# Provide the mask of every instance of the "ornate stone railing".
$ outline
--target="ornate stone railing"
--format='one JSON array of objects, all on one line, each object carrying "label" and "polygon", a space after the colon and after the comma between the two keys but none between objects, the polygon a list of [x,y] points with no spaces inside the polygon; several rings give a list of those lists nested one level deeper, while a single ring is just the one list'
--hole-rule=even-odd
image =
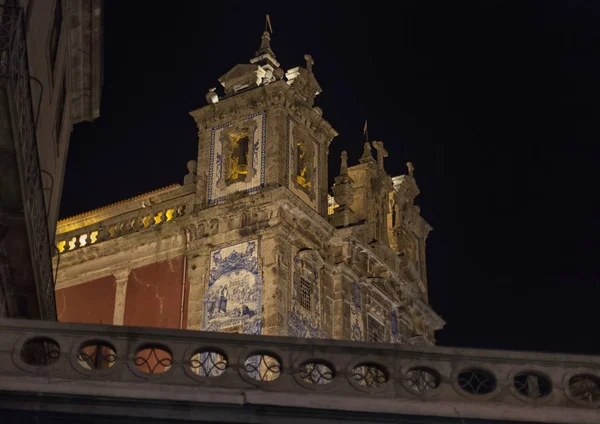
[{"label": "ornate stone railing", "polygon": [[190,206],[183,200],[179,198],[149,207],[136,210],[113,217],[100,222],[71,231],[56,235],[56,245],[60,253],[71,251],[76,249],[116,238],[145,229],[155,227],[185,215]]},{"label": "ornate stone railing", "polygon": [[7,88],[13,125],[13,134],[20,178],[24,212],[31,254],[31,262],[35,278],[40,310],[40,316],[44,319],[56,319],[50,243],[38,154],[38,149],[34,124],[27,49],[27,44],[23,9],[0,5],[0,84]]},{"label": "ornate stone railing", "polygon": [[[139,413],[148,414],[153,402],[160,402],[165,410],[150,411],[153,417],[175,419],[190,408],[220,406],[221,412],[251,405],[271,408],[296,408],[303,412],[328,410],[330,414],[370,414],[370,419],[380,414],[450,417],[460,420],[471,418],[528,422],[597,423],[600,416],[600,357],[382,344],[300,339],[160,329],[6,320],[0,322],[0,392],[35,393],[36,405],[50,405],[39,400],[61,394],[85,409],[86,404],[93,401],[97,412],[112,415],[115,401],[131,405],[128,415],[135,415],[137,400],[145,401]],[[210,416],[216,422],[226,421],[223,417]]]}]

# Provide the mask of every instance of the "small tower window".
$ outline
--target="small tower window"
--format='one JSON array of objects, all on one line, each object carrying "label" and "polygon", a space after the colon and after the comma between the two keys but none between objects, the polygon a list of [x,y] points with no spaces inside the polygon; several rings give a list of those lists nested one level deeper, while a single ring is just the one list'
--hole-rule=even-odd
[{"label": "small tower window", "polygon": [[384,342],[386,341],[385,337],[384,326],[378,321],[370,315],[368,315],[367,322],[367,340],[370,342]]},{"label": "small tower window", "polygon": [[311,312],[311,298],[312,286],[310,281],[304,278],[300,278],[300,290],[299,297],[300,305],[307,310]]}]

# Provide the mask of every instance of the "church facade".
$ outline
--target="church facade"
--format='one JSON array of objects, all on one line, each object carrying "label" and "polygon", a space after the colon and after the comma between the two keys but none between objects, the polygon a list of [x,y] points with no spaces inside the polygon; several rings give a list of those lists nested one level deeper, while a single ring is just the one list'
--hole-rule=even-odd
[{"label": "church facade", "polygon": [[306,65],[283,71],[271,47],[269,32],[265,32],[258,52],[249,64],[238,64],[219,79],[225,93],[219,95],[214,88],[206,94],[207,105],[190,113],[198,127],[198,159],[187,164],[189,171],[182,185],[174,185],[58,222],[56,242],[59,253],[55,258],[57,308],[60,321],[173,328],[236,333],[434,345],[434,331],[441,329],[445,322],[429,307],[426,266],[426,239],[431,229],[414,203],[419,191],[410,162],[407,175],[390,177],[385,170],[386,152],[382,142],[365,143],[359,164],[348,165],[346,152],[342,154],[340,171],[330,192],[328,185],[328,147],[337,134],[314,101],[321,90],[314,73],[312,57],[305,55]]}]

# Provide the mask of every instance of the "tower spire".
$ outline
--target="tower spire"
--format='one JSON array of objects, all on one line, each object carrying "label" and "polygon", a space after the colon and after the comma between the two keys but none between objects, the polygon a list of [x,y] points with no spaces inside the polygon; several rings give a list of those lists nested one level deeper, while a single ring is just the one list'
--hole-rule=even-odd
[{"label": "tower spire", "polygon": [[269,15],[267,13],[265,20],[265,29],[261,37],[261,43],[259,49],[255,54],[255,57],[250,60],[250,63],[254,64],[255,63],[260,65],[272,72],[280,66],[279,62],[276,60],[276,56],[273,51],[271,45],[271,36],[273,32]]},{"label": "tower spire", "polygon": [[262,35],[260,47],[256,54],[257,57],[267,54],[270,54],[275,59],[275,55],[272,50],[270,40],[271,42],[271,36],[273,33],[272,27],[269,14],[265,15],[265,28]]},{"label": "tower spire", "polygon": [[259,56],[264,54],[269,53],[274,57],[275,57],[270,44],[271,39],[270,35],[268,31],[264,31],[262,36],[261,38],[261,42],[259,50],[256,53],[256,55]]}]

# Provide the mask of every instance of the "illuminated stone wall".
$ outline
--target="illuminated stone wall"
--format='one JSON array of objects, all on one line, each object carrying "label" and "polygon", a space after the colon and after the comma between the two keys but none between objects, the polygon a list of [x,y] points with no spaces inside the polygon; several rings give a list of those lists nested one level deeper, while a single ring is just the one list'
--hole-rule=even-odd
[{"label": "illuminated stone wall", "polygon": [[[321,204],[319,195],[322,183],[321,178],[321,149],[319,143],[312,137],[292,118],[288,116],[286,124],[286,139],[287,153],[286,157],[287,173],[287,185],[290,190],[311,206],[318,212],[320,212]],[[302,181],[301,172],[300,168],[309,168],[305,171],[308,175],[307,181]],[[299,143],[303,148],[304,159],[299,157],[298,147]]]},{"label": "illuminated stone wall", "polygon": [[[295,71],[291,81],[278,80],[233,94],[238,78],[252,82],[251,66],[241,66],[229,72],[231,94],[191,113],[199,129],[196,175],[185,184],[145,195],[66,221],[61,241],[74,240],[74,248],[64,249],[60,257],[59,288],[81,284],[111,275],[116,276],[113,323],[185,329],[295,337],[434,344],[433,332],[445,324],[427,305],[424,260],[415,260],[424,257],[424,240],[429,229],[413,200],[419,191],[412,175],[392,180],[385,170],[383,143],[375,143],[377,161],[368,142],[358,165],[348,166],[346,154],[342,160],[347,174],[337,177],[332,205],[338,204],[327,217],[327,149],[336,133],[309,100],[314,93],[314,76],[306,70]],[[411,251],[400,236],[408,232],[423,244]],[[90,244],[75,243],[91,231],[98,231],[97,241]],[[165,216],[172,209],[171,219],[149,222],[146,217]],[[99,237],[108,230],[110,237]]]},{"label": "illuminated stone wall", "polygon": [[294,259],[290,310],[288,320],[288,335],[293,337],[322,338],[326,337],[323,327],[322,315],[323,301],[323,274],[322,270],[324,262],[317,253],[314,251],[304,255],[298,254]]},{"label": "illuminated stone wall", "polygon": [[209,276],[204,298],[202,329],[206,331],[220,331],[250,334],[260,334],[261,328],[262,284],[259,256],[259,241],[257,239],[228,246],[223,246],[210,252]]},{"label": "illuminated stone wall", "polygon": [[[256,191],[264,184],[265,174],[266,120],[266,112],[259,112],[233,122],[228,122],[212,128],[210,138],[210,157],[208,177],[208,204],[214,204],[220,202],[228,195],[237,192],[252,193]],[[247,153],[248,169],[244,179],[230,180],[231,168],[231,155],[236,154],[228,149],[229,138],[242,131],[248,132],[249,144],[249,152]]]}]

